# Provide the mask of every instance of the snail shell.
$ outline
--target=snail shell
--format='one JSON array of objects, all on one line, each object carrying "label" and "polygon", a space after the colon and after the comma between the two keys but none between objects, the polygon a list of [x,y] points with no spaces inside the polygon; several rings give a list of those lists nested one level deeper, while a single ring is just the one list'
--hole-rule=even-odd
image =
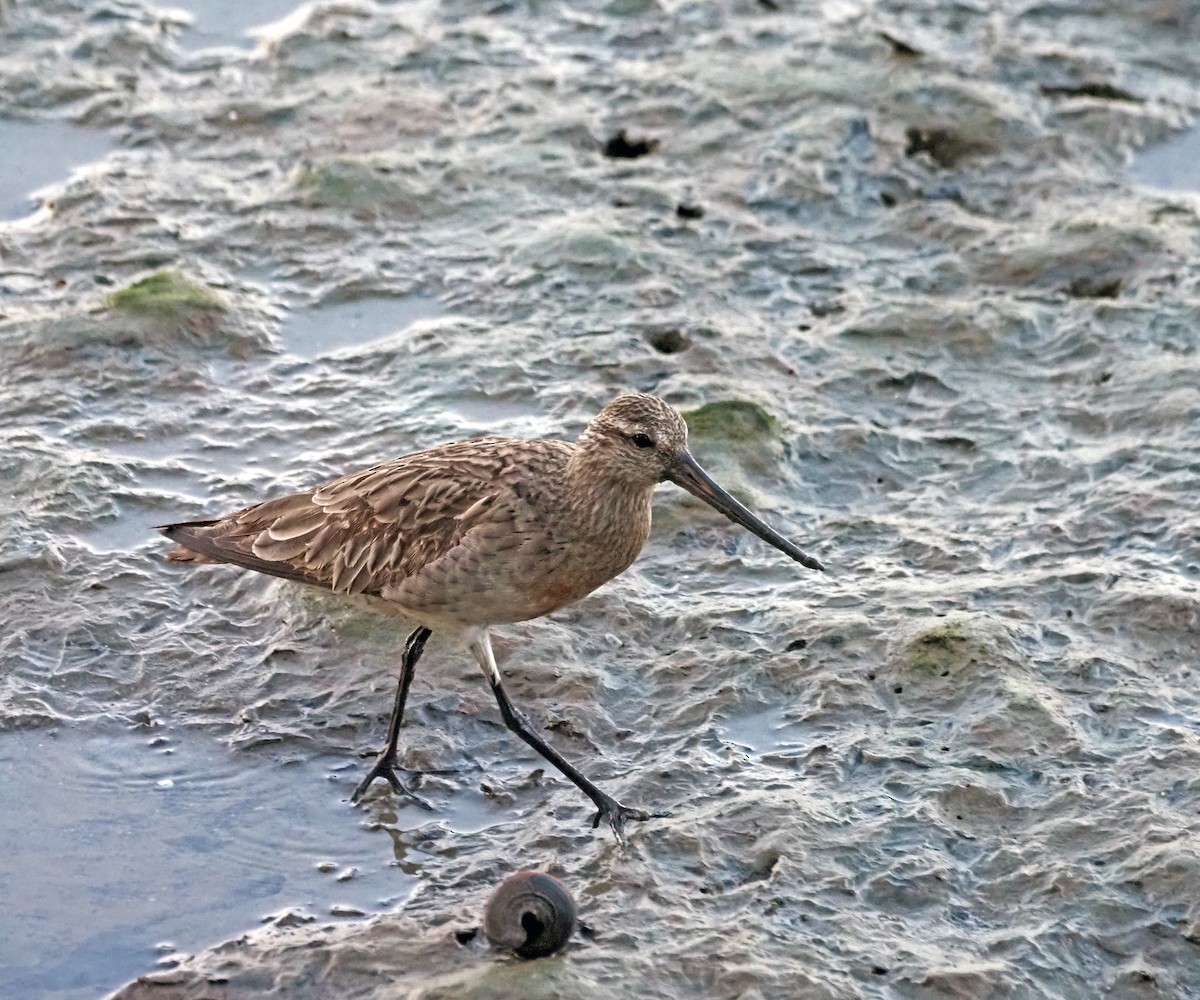
[{"label": "snail shell", "polygon": [[494,946],[514,951],[520,957],[529,959],[552,954],[565,944],[574,930],[577,914],[576,905],[570,893],[561,881],[545,873],[526,870],[510,876],[493,893],[486,906],[483,925],[484,934]]}]

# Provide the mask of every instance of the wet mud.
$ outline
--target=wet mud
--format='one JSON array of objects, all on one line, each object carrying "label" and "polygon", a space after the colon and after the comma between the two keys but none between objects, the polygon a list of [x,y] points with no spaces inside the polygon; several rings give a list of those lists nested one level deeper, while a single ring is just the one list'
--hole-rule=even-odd
[{"label": "wet mud", "polygon": [[[0,3],[0,351],[0,627],[1,998],[566,997],[1200,997],[1200,458],[1198,197],[1181,164],[1200,99],[1200,19],[1190,3],[798,3],[398,3],[338,0],[223,17],[219,4]],[[672,813],[632,829],[628,851],[591,827],[588,803],[507,732],[469,654],[435,635],[413,686],[401,757],[433,811],[377,793],[358,810],[345,801],[382,734],[405,628],[330,596],[223,568],[167,565],[154,524],[228,510],[420,447],[478,433],[572,437],[620,389],[660,393],[689,415],[692,450],[718,479],[831,568],[806,572],[676,490],[657,497],[653,538],[631,571],[572,608],[496,636],[508,692],[563,752],[623,801]],[[574,894],[581,922],[563,951],[528,963],[490,950],[479,930],[486,899],[507,875],[548,870]]]}]

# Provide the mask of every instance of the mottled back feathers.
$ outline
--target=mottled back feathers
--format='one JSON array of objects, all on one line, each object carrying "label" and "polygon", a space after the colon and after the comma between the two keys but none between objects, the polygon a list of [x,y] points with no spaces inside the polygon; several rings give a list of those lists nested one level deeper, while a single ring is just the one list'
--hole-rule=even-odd
[{"label": "mottled back feathers", "polygon": [[188,561],[193,551],[212,559],[352,594],[378,594],[450,553],[489,513],[497,498],[513,488],[515,454],[521,454],[526,473],[540,471],[557,473],[569,458],[570,446],[560,442],[480,438],[418,452],[346,476],[315,489],[256,504],[220,519],[168,526],[162,531],[185,547],[171,552],[171,558]]}]

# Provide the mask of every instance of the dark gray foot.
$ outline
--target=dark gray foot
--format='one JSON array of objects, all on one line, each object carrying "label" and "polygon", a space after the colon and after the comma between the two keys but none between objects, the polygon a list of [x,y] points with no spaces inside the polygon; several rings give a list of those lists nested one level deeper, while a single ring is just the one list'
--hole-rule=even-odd
[{"label": "dark gray foot", "polygon": [[394,764],[389,755],[381,754],[376,760],[369,772],[357,786],[351,796],[351,802],[357,805],[376,778],[382,778],[388,782],[398,797],[405,796],[423,808],[429,811],[434,811],[431,804],[401,782],[395,771]]},{"label": "dark gray foot", "polygon": [[651,812],[644,810],[624,806],[606,794],[601,793],[603,802],[600,806],[593,821],[592,828],[597,829],[603,819],[607,820],[619,844],[626,845],[625,824],[629,821],[644,821],[654,818],[665,818],[670,814],[662,811]]}]

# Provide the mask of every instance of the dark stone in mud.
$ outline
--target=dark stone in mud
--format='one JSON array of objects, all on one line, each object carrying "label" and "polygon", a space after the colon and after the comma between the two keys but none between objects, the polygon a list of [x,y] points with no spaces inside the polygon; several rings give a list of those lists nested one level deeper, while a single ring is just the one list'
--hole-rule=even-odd
[{"label": "dark stone in mud", "polygon": [[678,328],[666,328],[668,329],[650,331],[646,333],[645,340],[653,349],[663,354],[672,354],[681,352],[688,349],[691,345],[691,341]]},{"label": "dark stone in mud", "polygon": [[1076,298],[1115,298],[1120,294],[1122,286],[1121,277],[1099,276],[1082,276],[1073,280],[1064,290],[1067,295]]},{"label": "dark stone in mud", "polygon": [[661,143],[657,138],[643,138],[629,139],[626,130],[622,129],[606,141],[603,147],[603,155],[612,158],[639,158],[655,151]]},{"label": "dark stone in mud", "polygon": [[991,144],[957,129],[942,127],[914,127],[905,130],[906,142],[905,155],[911,158],[924,153],[938,166],[944,168],[953,168],[965,160],[992,152],[993,148]]},{"label": "dark stone in mud", "polygon": [[702,206],[691,203],[682,202],[676,206],[676,216],[682,219],[694,220],[703,218],[705,214],[705,210]]},{"label": "dark stone in mud", "polygon": [[890,45],[895,56],[907,59],[920,57],[923,54],[921,50],[887,31],[878,31],[879,37]]},{"label": "dark stone in mud", "polygon": [[1142,99],[1123,89],[1111,84],[1102,82],[1087,82],[1077,85],[1042,85],[1039,89],[1044,96],[1073,98],[1080,97],[1120,102],[1143,103]]}]

